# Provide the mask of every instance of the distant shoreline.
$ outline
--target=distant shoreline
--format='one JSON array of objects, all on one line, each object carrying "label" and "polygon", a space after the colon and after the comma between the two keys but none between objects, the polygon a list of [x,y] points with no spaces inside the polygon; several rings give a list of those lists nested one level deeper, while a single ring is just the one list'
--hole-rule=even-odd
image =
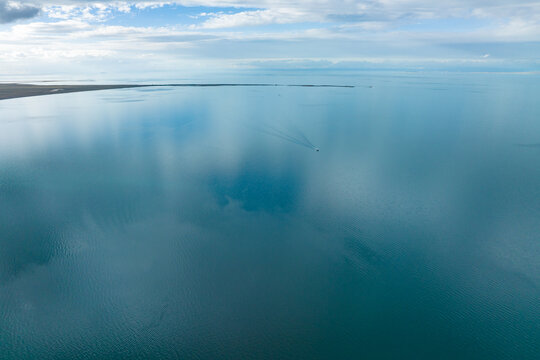
[{"label": "distant shoreline", "polygon": [[147,87],[236,87],[272,87],[276,86],[283,87],[319,87],[342,88],[353,88],[356,86],[348,85],[324,85],[302,84],[298,85],[294,84],[289,85],[285,84],[246,84],[224,83],[207,84],[203,83],[197,84],[147,84],[149,85],[139,84],[95,85],[39,85],[15,83],[0,83],[0,100],[12,99],[16,98],[48,95],[69,93],[78,92],[102,90]]}]

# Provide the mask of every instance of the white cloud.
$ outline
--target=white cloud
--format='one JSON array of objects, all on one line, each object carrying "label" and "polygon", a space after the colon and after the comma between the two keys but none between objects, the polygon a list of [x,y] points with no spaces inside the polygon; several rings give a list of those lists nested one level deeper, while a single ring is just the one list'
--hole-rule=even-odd
[{"label": "white cloud", "polygon": [[160,8],[164,6],[174,4],[171,2],[164,2],[160,1],[150,2],[147,1],[143,2],[138,2],[132,5],[138,9],[142,10],[147,9],[153,9]]},{"label": "white cloud", "polygon": [[256,26],[274,24],[300,23],[308,21],[323,20],[321,17],[294,9],[281,9],[263,10],[245,11],[231,14],[216,13],[218,14],[204,14],[211,17],[198,26],[193,26],[193,28],[199,28],[211,29]]},{"label": "white cloud", "polygon": [[[439,1],[427,0],[306,0],[287,1],[281,0],[216,0],[142,1],[112,1],[102,0],[98,1],[72,0],[32,0],[46,8],[57,7],[74,7],[82,9],[88,8],[92,9],[101,8],[102,13],[112,8],[119,10],[128,11],[133,7],[138,9],[155,8],[173,4],[188,6],[217,7],[255,8],[263,11],[267,10],[268,14],[257,14],[248,12],[242,16],[251,18],[255,17],[273,20],[280,24],[280,18],[272,14],[299,13],[309,17],[335,19],[340,17],[344,18],[348,16],[352,19],[356,16],[359,21],[363,19],[392,20],[403,18],[414,18],[418,19],[433,18],[462,17],[472,16],[481,17],[506,18],[512,16],[524,18],[538,17],[540,3],[536,0],[514,0],[510,2],[506,0],[443,0]],[[242,25],[248,19],[238,22]]]},{"label": "white cloud", "polygon": [[85,5],[49,5],[43,7],[43,11],[46,15],[48,17],[52,19],[60,19],[65,20],[70,19],[77,20],[81,20],[93,22],[102,22],[110,19],[113,15],[113,11],[116,11],[124,13],[130,13],[132,7],[129,3],[121,2],[116,2],[114,3],[96,3]]}]

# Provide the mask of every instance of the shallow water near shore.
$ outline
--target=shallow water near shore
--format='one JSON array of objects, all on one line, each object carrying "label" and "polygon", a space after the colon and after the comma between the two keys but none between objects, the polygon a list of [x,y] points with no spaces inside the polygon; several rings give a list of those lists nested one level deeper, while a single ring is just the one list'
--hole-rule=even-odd
[{"label": "shallow water near shore", "polygon": [[373,359],[536,359],[540,350],[540,109],[540,81],[522,76],[482,76],[473,74],[461,77],[379,76],[331,80],[357,88],[264,87],[120,89],[0,101],[0,359]]}]

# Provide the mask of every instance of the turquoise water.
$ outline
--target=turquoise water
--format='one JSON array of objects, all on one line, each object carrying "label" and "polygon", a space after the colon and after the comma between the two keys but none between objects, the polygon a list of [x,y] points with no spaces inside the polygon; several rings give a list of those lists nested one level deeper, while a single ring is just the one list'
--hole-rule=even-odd
[{"label": "turquoise water", "polygon": [[355,88],[147,88],[90,92],[0,101],[0,359],[537,359],[540,346],[540,81],[532,76],[476,75],[426,77],[406,76],[336,77],[332,82],[359,85]]}]

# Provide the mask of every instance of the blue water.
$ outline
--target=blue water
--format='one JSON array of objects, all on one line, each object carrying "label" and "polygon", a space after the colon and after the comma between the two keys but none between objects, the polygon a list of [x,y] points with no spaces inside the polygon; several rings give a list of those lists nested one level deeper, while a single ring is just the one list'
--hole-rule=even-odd
[{"label": "blue water", "polygon": [[[540,80],[532,76],[470,74],[430,76],[337,76],[324,82],[355,84],[356,88],[149,88],[97,91],[0,101],[0,359],[530,359],[538,359],[540,345]],[[311,82],[305,75],[293,83]]]}]

